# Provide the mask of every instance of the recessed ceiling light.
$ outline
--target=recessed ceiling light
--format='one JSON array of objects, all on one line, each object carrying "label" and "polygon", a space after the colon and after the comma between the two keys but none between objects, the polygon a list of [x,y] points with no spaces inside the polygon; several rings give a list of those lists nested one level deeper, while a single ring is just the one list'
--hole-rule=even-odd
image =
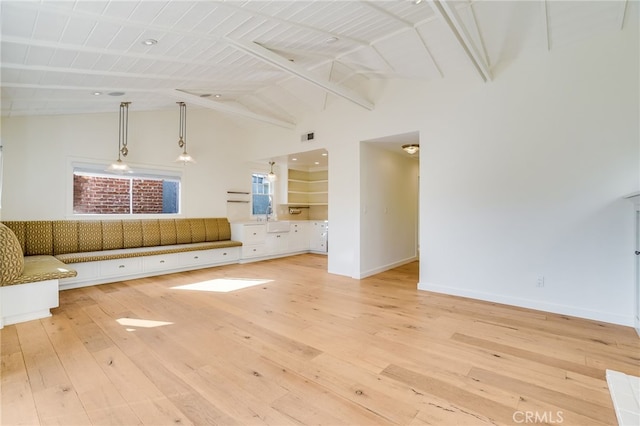
[{"label": "recessed ceiling light", "polygon": [[295,158],[290,159],[293,161],[297,161],[299,159]]},{"label": "recessed ceiling light", "polygon": [[328,153],[324,152],[320,155],[327,157],[325,156],[328,156]]},{"label": "recessed ceiling light", "polygon": [[313,163],[316,165],[318,165],[321,164],[317,161]]},{"label": "recessed ceiling light", "polygon": [[339,39],[337,37],[333,36],[328,38],[325,41],[325,43],[330,44],[337,42]]},{"label": "recessed ceiling light", "polygon": [[109,93],[108,94],[108,95],[113,96],[124,96],[125,94],[125,92],[111,92]]},{"label": "recessed ceiling light", "polygon": [[102,95],[102,92],[96,91],[91,93],[95,96],[99,96]]},{"label": "recessed ceiling light", "polygon": [[142,41],[142,44],[148,46],[156,45],[158,42],[157,40],[153,39],[146,39]]},{"label": "recessed ceiling light", "polygon": [[418,5],[418,4],[422,3],[422,0],[414,0],[414,4]]},{"label": "recessed ceiling light", "polygon": [[220,98],[223,96],[220,94],[215,94],[215,96],[214,94],[215,98]]}]

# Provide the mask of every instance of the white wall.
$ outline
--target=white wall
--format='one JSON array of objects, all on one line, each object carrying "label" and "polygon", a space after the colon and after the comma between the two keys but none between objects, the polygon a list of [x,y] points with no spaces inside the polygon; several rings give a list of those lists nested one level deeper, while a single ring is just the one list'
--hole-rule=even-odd
[{"label": "white wall", "polygon": [[419,165],[417,161],[379,146],[374,142],[363,142],[360,147],[360,267],[359,279],[409,262],[417,259],[418,217],[418,173]]},{"label": "white wall", "polygon": [[[22,117],[2,118],[2,139],[4,146],[4,186],[2,194],[3,220],[60,219],[70,216],[70,159],[83,158],[110,163],[117,158],[118,140],[118,113],[116,104],[114,114],[92,114],[68,116]],[[199,162],[185,166],[173,161],[181,151],[177,145],[178,123],[178,111],[136,112],[132,103],[129,114],[129,154],[125,160],[134,167],[178,168],[183,171],[183,215],[191,217],[223,217],[227,215],[226,191],[233,189],[250,190],[249,167],[242,155],[242,141],[247,138],[241,129],[223,116],[201,109],[188,109],[187,151]]]}]

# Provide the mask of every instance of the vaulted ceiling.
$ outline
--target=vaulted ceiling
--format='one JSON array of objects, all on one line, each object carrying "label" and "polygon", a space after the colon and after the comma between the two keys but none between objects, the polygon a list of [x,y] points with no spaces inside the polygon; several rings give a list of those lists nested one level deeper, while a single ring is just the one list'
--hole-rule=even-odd
[{"label": "vaulted ceiling", "polygon": [[637,25],[638,2],[622,0],[590,1],[452,1],[436,0],[338,1],[316,0],[275,1],[51,1],[1,0],[1,65],[2,112],[3,116],[116,112],[120,101],[132,101],[131,110],[154,110],[175,108],[178,101],[291,128],[307,113],[323,110],[331,96],[341,97],[365,109],[374,109],[376,101],[372,88],[385,79],[433,80],[461,74],[484,81],[495,79],[494,71],[524,54],[538,54],[588,39],[599,33],[619,31],[632,20]]}]

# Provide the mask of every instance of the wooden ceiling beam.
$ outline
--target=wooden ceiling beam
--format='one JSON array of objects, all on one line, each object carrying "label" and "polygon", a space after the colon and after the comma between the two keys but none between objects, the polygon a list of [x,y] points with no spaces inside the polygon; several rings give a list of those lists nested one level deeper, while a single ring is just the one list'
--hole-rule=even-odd
[{"label": "wooden ceiling beam", "polygon": [[322,79],[312,74],[305,69],[290,61],[286,58],[277,54],[270,50],[254,42],[248,42],[225,37],[226,42],[237,49],[258,59],[321,88],[326,91],[342,98],[350,101],[368,110],[374,110],[374,104],[356,93],[344,87],[327,80]]},{"label": "wooden ceiling beam", "polygon": [[296,124],[281,120],[268,116],[252,112],[252,111],[224,103],[211,100],[189,93],[177,89],[173,90],[165,91],[166,94],[176,99],[193,104],[218,111],[239,116],[289,129],[295,129]]},{"label": "wooden ceiling beam", "polygon": [[444,21],[446,25],[453,35],[474,67],[485,82],[491,80],[492,76],[486,60],[477,48],[470,35],[456,11],[454,7],[444,0],[427,0],[438,17]]}]

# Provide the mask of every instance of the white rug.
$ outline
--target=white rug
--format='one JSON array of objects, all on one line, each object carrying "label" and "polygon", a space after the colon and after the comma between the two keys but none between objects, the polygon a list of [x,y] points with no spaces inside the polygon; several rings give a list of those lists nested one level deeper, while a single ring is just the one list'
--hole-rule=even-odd
[{"label": "white rug", "polygon": [[623,373],[611,370],[606,370],[606,377],[616,414],[618,420],[619,426],[640,426],[640,377],[631,376]]}]

